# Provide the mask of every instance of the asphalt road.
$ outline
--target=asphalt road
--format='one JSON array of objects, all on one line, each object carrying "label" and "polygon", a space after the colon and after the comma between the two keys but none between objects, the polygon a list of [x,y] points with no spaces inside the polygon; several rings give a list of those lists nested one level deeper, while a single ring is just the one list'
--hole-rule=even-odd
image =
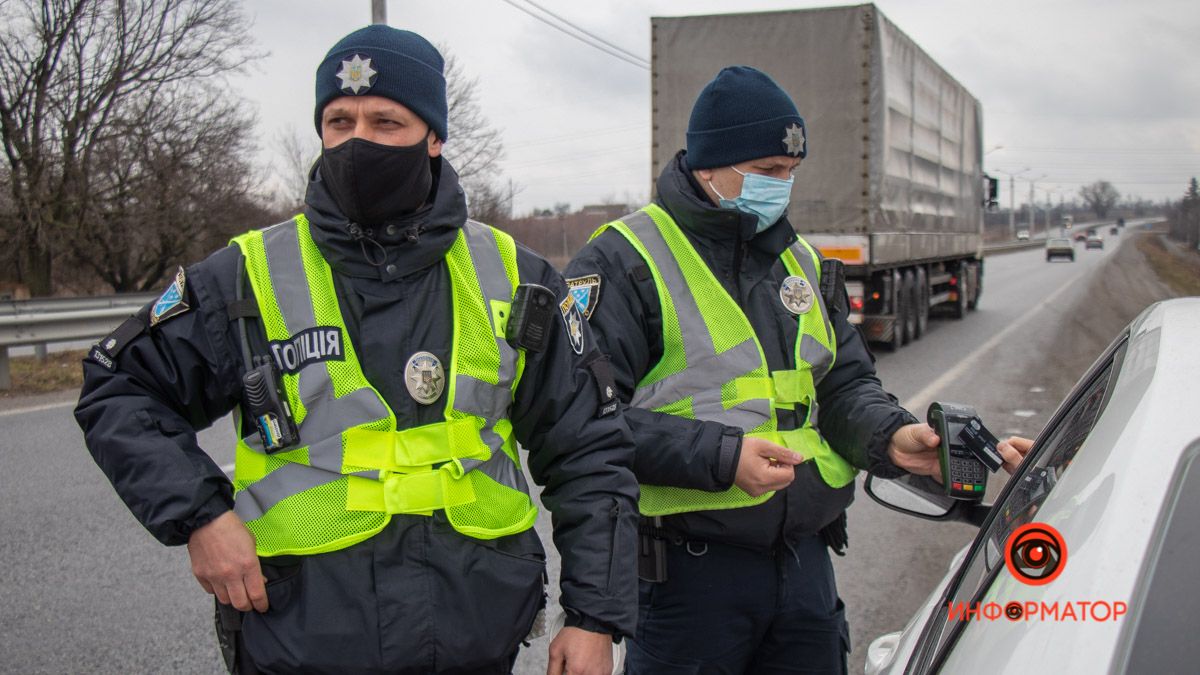
[{"label": "asphalt road", "polygon": [[[27,399],[7,399],[0,413],[0,627],[0,671],[26,673],[221,673],[211,626],[211,601],[191,577],[184,548],[163,548],[135,522],[91,460],[71,415],[74,393]],[[972,403],[996,434],[1035,434],[1079,373],[1034,367],[1040,355],[1073,347],[1061,337],[1070,328],[1068,307],[1078,307],[1085,283],[1113,253],[1112,236],[1108,246],[1102,251],[1078,251],[1077,262],[1046,264],[1041,249],[988,258],[980,309],[963,321],[933,320],[926,337],[894,354],[880,354],[877,366],[884,385],[921,418],[930,399]],[[861,672],[862,655],[870,638],[900,627],[944,572],[949,559],[974,533],[969,527],[920,521],[889,512],[861,494],[851,511],[851,548],[847,557],[836,561],[842,595],[849,608],[855,656],[851,672]],[[221,422],[202,434],[202,443],[222,466],[232,462],[232,431]],[[517,673],[544,672],[545,637],[521,654]],[[558,557],[551,551],[552,590],[556,587]],[[550,550],[547,515],[537,523]]]}]

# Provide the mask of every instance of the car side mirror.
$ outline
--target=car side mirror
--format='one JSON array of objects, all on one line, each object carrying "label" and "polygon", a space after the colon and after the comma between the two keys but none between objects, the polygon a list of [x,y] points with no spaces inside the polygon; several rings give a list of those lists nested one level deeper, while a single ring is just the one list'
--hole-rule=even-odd
[{"label": "car side mirror", "polygon": [[999,187],[999,179],[988,176],[985,176],[987,195],[983,205],[986,210],[990,212],[996,211],[998,207]]},{"label": "car side mirror", "polygon": [[867,493],[874,501],[890,509],[904,514],[931,520],[964,522],[980,527],[991,510],[991,505],[973,501],[951,498],[941,492],[942,486],[931,478],[909,474],[893,479],[883,479],[869,474],[864,486]]}]

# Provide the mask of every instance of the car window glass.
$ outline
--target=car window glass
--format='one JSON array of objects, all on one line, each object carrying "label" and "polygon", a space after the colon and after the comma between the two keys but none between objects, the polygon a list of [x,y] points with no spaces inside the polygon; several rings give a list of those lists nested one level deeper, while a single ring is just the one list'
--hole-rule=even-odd
[{"label": "car window glass", "polygon": [[[1084,389],[1031,451],[1033,458],[1012,480],[1017,481],[1005,494],[1002,501],[996,505],[985,534],[977,539],[960,577],[948,597],[949,606],[972,605],[994,576],[993,572],[1004,566],[1004,547],[1010,533],[1020,526],[1033,521],[1038,510],[1082,447],[1107,402],[1114,361],[1124,352],[1122,346],[1111,353],[1106,364],[1091,377]],[[944,611],[936,636],[931,635],[929,643],[937,646],[926,654],[937,654],[945,643],[957,632],[952,624],[946,623]]]}]

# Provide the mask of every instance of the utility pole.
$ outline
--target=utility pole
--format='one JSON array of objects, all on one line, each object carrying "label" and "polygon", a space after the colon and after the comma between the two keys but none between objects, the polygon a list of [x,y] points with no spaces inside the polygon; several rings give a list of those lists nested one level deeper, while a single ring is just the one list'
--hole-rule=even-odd
[{"label": "utility pole", "polygon": [[387,19],[386,0],[371,0],[371,24],[387,24]]},{"label": "utility pole", "polygon": [[1043,174],[1037,178],[1030,180],[1030,185],[1029,202],[1030,206],[1029,221],[1029,228],[1031,238],[1033,235],[1036,223],[1035,218],[1035,212],[1036,206],[1034,190],[1035,183],[1040,180],[1047,177],[1047,174]]},{"label": "utility pole", "polygon": [[1010,188],[1009,192],[1010,198],[1009,229],[1010,240],[1016,240],[1015,219],[1015,178],[1030,169],[1028,167],[1016,173],[1012,173],[1002,170],[997,170],[997,172],[1010,176]]}]

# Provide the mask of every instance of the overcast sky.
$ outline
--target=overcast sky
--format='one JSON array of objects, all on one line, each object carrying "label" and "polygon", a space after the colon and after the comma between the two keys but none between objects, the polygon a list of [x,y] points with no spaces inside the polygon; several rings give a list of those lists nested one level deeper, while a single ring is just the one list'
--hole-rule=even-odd
[{"label": "overcast sky", "polygon": [[[1157,200],[1180,197],[1190,176],[1200,174],[1200,8],[1197,0],[1034,0],[1017,2],[962,0],[883,1],[876,5],[983,103],[985,148],[1004,146],[985,156],[985,171],[1017,173],[1028,167],[1025,177],[1038,178],[1038,203],[1047,201],[1042,187],[1055,188],[1069,200],[1081,184],[1110,179],[1122,193]],[[500,0],[392,0],[387,4],[389,25],[415,31],[450,49],[468,75],[479,79],[479,100],[491,123],[502,131],[505,147],[504,174],[519,190],[513,207],[518,214],[564,201],[574,206],[605,201],[644,201],[650,184],[650,73],[570,38]],[[230,83],[258,106],[260,143],[265,161],[276,150],[275,135],[290,128],[313,136],[313,75],[321,57],[343,35],[370,22],[370,0],[245,0],[255,46],[269,53]],[[828,6],[829,2],[670,0],[594,2],[535,0],[541,6],[645,59],[650,57],[650,17]],[[1028,200],[1029,184],[1017,179],[1017,205]],[[1004,178],[1002,204],[1008,205],[1008,179]]]}]

